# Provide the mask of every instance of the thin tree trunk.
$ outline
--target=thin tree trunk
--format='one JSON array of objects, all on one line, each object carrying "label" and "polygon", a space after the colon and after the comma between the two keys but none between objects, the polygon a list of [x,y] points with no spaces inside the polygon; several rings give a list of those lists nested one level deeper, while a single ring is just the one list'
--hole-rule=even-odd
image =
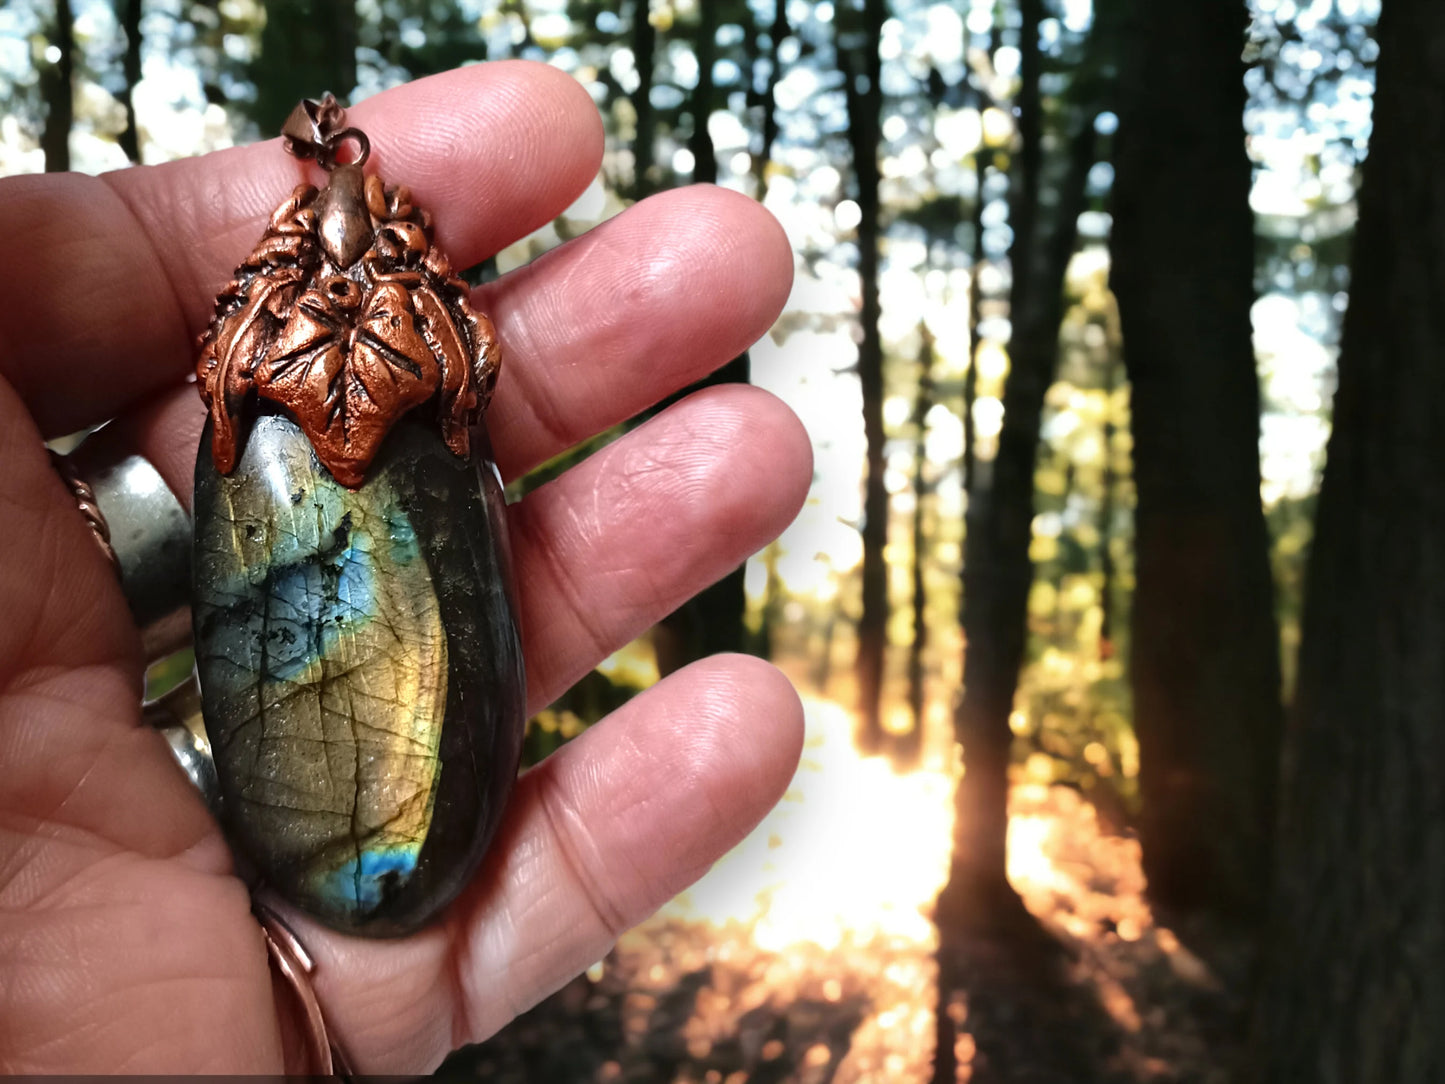
[{"label": "thin tree trunk", "polygon": [[62,172],[71,169],[69,139],[74,119],[74,18],[70,0],[56,0],[54,21],[50,41],[59,53],[58,59],[41,73],[41,89],[47,108],[45,124],[40,141],[44,156],[46,172]]},{"label": "thin tree trunk", "polygon": [[1206,0],[1179,0],[1167,5],[1138,0],[1124,46],[1113,243],[1113,287],[1118,298],[1130,382],[1135,456],[1137,564],[1131,655],[1136,730],[1140,744],[1143,860],[1152,899],[1170,908],[1244,920],[1261,919],[1266,903],[1282,715],[1278,640],[1266,528],[1260,501],[1259,396],[1252,337],[1254,248],[1249,196],[1251,173],[1242,130],[1246,6]]},{"label": "thin tree trunk", "polygon": [[[977,395],[977,366],[979,346],[980,309],[983,298],[980,275],[987,259],[983,243],[985,199],[984,193],[987,176],[987,149],[981,142],[972,155],[972,165],[975,183],[975,196],[970,211],[971,247],[969,271],[968,363],[963,386],[963,420],[964,435],[962,457],[963,488],[966,498],[973,493],[976,468],[976,426],[974,411]],[[977,36],[965,29],[962,46],[964,69],[962,80],[966,98],[981,117],[990,97],[981,88],[972,86],[968,60],[971,49],[980,44]]]},{"label": "thin tree trunk", "polygon": [[653,163],[656,132],[656,116],[651,102],[657,33],[649,18],[650,0],[634,0],[632,7],[631,45],[639,84],[630,96],[635,116],[635,137],[633,143],[634,171],[631,194],[634,200],[642,199],[654,190],[650,172]]},{"label": "thin tree trunk", "polygon": [[1117,484],[1113,447],[1117,430],[1113,405],[1119,361],[1112,342],[1106,347],[1104,388],[1105,410],[1102,436],[1104,461],[1099,519],[1101,587],[1100,592],[1101,615],[1099,641],[1099,656],[1103,661],[1114,658],[1116,567],[1111,548],[1116,512],[1115,491]]},{"label": "thin tree trunk", "polygon": [[[1027,604],[1032,575],[1029,548],[1033,515],[1034,476],[1043,400],[1056,368],[1065,272],[1077,238],[1077,218],[1084,208],[1086,179],[1094,157],[1094,128],[1086,117],[1072,138],[1059,184],[1057,205],[1047,233],[1040,233],[1042,105],[1037,87],[1025,82],[1020,92],[1018,173],[1014,184],[1011,316],[1011,365],[1003,393],[1004,419],[986,486],[979,477],[968,501],[963,575],[964,691],[955,715],[955,731],[964,750],[965,774],[957,790],[954,850],[949,882],[939,900],[940,922],[955,924],[1007,915],[1019,906],[1006,877],[1008,767],[1013,734],[1008,724],[1027,640]],[[1037,81],[1041,0],[1023,0],[1020,39],[1024,71]]]},{"label": "thin tree trunk", "polygon": [[983,296],[980,281],[980,274],[985,262],[983,243],[984,184],[986,177],[986,168],[983,162],[983,148],[974,153],[974,166],[976,181],[976,194],[971,214],[972,248],[969,279],[968,364],[963,383],[963,429],[962,472],[964,493],[970,500],[975,488],[976,468],[976,425],[974,410],[977,398],[980,312]]},{"label": "thin tree trunk", "polygon": [[1383,6],[1373,132],[1359,199],[1359,216],[1334,411],[1309,572],[1296,701],[1289,728],[1269,960],[1258,1013],[1254,1062],[1263,1081],[1321,1081],[1330,1084],[1422,1084],[1445,1080],[1445,829],[1445,665],[1445,365],[1445,97],[1445,8],[1432,0],[1393,0]]},{"label": "thin tree trunk", "polygon": [[[963,440],[961,468],[965,513],[965,548],[967,544],[967,518],[977,490],[976,426],[974,411],[977,398],[982,292],[980,277],[984,265],[983,222],[987,169],[984,147],[981,143],[972,156],[976,193],[970,210],[971,244],[967,327],[968,361],[963,383],[962,404]],[[964,905],[958,890],[950,892],[947,885],[938,903],[936,921],[939,931],[937,995],[935,1010],[935,1051],[931,1084],[957,1084],[957,1025],[952,1015],[951,1002],[960,981],[959,913]],[[981,114],[984,107],[984,92],[969,87],[970,75],[967,62],[972,36],[966,30],[963,43],[965,96]],[[960,570],[960,599],[962,605],[968,567],[965,560]],[[954,711],[955,737],[962,742],[959,726],[959,700]],[[957,825],[954,846],[958,846]]]},{"label": "thin tree trunk", "polygon": [[123,83],[119,98],[126,114],[126,124],[118,138],[118,144],[131,162],[139,163],[141,159],[139,139],[140,135],[134,103],[134,89],[139,82],[142,74],[141,53],[142,39],[140,27],[143,11],[143,0],[118,0],[117,16],[127,43],[122,57]]},{"label": "thin tree trunk", "polygon": [[912,526],[912,637],[908,654],[908,693],[912,729],[895,742],[897,763],[901,766],[916,764],[921,752],[926,708],[926,671],[924,657],[928,642],[926,569],[929,540],[925,515],[926,498],[930,491],[927,479],[927,457],[926,450],[927,416],[933,405],[934,385],[933,379],[934,347],[933,336],[925,324],[921,329],[922,344],[919,356],[919,378],[913,413],[915,433],[912,487],[915,501]]},{"label": "thin tree trunk", "polygon": [[694,41],[694,53],[698,68],[697,84],[690,98],[689,110],[692,122],[692,129],[688,146],[694,157],[693,182],[715,184],[719,176],[715,147],[707,125],[714,107],[714,90],[713,71],[716,60],[716,38],[718,26],[718,7],[716,3],[704,3],[699,6],[699,20]]},{"label": "thin tree trunk", "polygon": [[837,634],[838,608],[834,606],[829,608],[822,633],[822,641],[813,676],[814,684],[821,695],[827,695],[832,676],[834,642]]},{"label": "thin tree trunk", "polygon": [[859,362],[858,369],[862,393],[866,456],[862,538],[863,547],[861,613],[857,628],[858,652],[855,663],[860,721],[860,745],[872,751],[882,747],[881,703],[888,611],[887,569],[884,558],[888,527],[889,503],[884,483],[883,352],[880,329],[879,264],[881,230],[878,159],[882,108],[880,40],[885,13],[884,0],[864,0],[856,48],[838,48],[844,72],[850,139],[861,217],[858,233],[858,266],[861,294]]},{"label": "thin tree trunk", "polygon": [[1043,401],[1055,374],[1064,277],[1077,235],[1077,220],[1085,205],[1085,185],[1094,150],[1092,122],[1086,121],[1072,141],[1067,177],[1061,182],[1057,219],[1032,253],[1016,238],[1012,263],[1037,260],[1035,272],[1014,279],[1011,366],[1003,394],[1004,420],[987,485],[976,486],[968,504],[963,597],[965,641],[964,691],[954,724],[964,750],[965,775],[958,788],[953,866],[940,909],[956,920],[973,904],[986,916],[995,908],[1007,912],[1018,904],[1006,880],[1007,790],[1012,732],[1008,724],[1027,642],[1027,602],[1033,574],[1029,553],[1034,504],[1034,479]]},{"label": "thin tree trunk", "polygon": [[790,33],[790,26],[787,15],[787,0],[775,0],[774,18],[769,33],[769,69],[763,105],[760,153],[754,165],[759,200],[766,195],[767,171],[780,130],[776,102],[776,89],[781,77],[780,51],[782,42]]},{"label": "thin tree trunk", "polygon": [[751,646],[751,653],[765,659],[775,659],[778,645],[778,633],[785,625],[783,610],[786,598],[786,588],[778,571],[779,546],[775,541],[765,549],[762,558],[766,572],[764,596],[758,633]]},{"label": "thin tree trunk", "polygon": [[[696,646],[696,658],[723,652],[741,652],[748,646],[745,634],[746,600],[744,563],[698,595],[684,610],[684,623],[694,626],[688,637]],[[694,48],[699,69],[698,82],[689,102],[693,130],[688,144],[694,158],[693,180],[700,183],[717,183],[718,173],[716,150],[708,128],[708,120],[714,109],[715,89],[713,78],[719,13],[716,4],[701,4]],[[693,386],[689,391],[722,383],[747,383],[750,379],[750,360],[746,351],[706,379]]]}]

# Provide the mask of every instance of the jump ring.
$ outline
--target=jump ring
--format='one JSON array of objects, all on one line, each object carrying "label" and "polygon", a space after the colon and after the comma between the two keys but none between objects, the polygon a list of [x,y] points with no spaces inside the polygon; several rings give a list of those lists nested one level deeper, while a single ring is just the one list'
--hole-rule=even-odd
[{"label": "jump ring", "polygon": [[350,127],[331,134],[321,146],[317,158],[322,168],[328,172],[333,170],[338,166],[337,155],[343,146],[349,142],[354,143],[357,148],[357,154],[350,164],[363,167],[370,156],[370,142],[364,132],[354,127]]}]

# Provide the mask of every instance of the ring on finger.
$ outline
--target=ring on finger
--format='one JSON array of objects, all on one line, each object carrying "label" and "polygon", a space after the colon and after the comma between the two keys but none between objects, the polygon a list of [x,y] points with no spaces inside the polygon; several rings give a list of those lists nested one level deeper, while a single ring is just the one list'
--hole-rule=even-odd
[{"label": "ring on finger", "polygon": [[190,639],[189,612],[191,531],[189,516],[156,467],[148,460],[126,448],[118,438],[102,428],[68,456],[53,456],[55,467],[76,497],[77,505],[100,544],[117,568],[124,595],[141,634],[147,658],[157,658],[184,645]]}]

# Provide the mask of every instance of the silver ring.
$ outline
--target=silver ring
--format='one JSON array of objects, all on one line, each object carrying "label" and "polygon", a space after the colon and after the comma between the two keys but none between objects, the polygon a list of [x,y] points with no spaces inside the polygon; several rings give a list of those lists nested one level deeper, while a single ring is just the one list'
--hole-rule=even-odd
[{"label": "silver ring", "polygon": [[58,464],[64,477],[88,486],[92,502],[109,530],[109,544],[119,571],[122,589],[141,634],[147,658],[155,659],[186,644],[190,636],[189,605],[190,586],[191,522],[180,502],[150,460],[122,449],[101,430]]},{"label": "silver ring", "polygon": [[211,748],[202,717],[201,698],[197,682],[193,673],[176,687],[158,699],[144,705],[143,712],[144,721],[164,737],[175,759],[214,815],[220,816],[220,788]]}]

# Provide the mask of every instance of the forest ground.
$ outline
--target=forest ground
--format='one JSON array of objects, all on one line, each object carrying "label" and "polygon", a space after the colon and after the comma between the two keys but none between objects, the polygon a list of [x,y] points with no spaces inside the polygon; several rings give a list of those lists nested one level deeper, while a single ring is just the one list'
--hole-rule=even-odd
[{"label": "forest ground", "polygon": [[[807,703],[808,739],[799,773],[779,809],[698,885],[622,941],[607,958],[487,1043],[455,1055],[443,1071],[509,1084],[538,1081],[718,1084],[912,1084],[930,1081],[936,1030],[937,932],[928,916],[946,874],[951,822],[952,772],[935,763],[904,774],[853,749],[851,716],[833,703]],[[957,967],[961,986],[946,997],[961,1080],[977,1084],[1080,1082],[1223,1084],[1241,1054],[1233,1037],[1244,1006],[1237,989],[1248,964],[1241,946],[1213,937],[1208,955],[1234,978],[1226,983],[1153,914],[1144,899],[1137,841],[1108,831],[1074,789],[1021,782],[1012,789],[1009,873],[1031,916],[1008,930],[970,934]]]}]

